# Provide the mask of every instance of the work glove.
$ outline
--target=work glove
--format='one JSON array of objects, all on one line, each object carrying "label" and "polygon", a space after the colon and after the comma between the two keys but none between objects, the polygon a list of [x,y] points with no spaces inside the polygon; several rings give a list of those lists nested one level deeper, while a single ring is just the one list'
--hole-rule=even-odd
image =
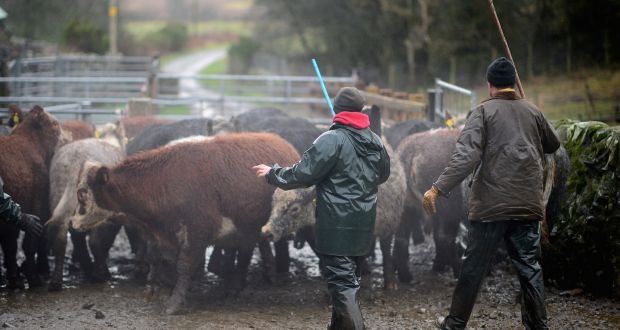
[{"label": "work glove", "polygon": [[423,205],[426,212],[430,215],[434,215],[436,212],[436,202],[437,198],[439,195],[439,190],[434,186],[432,186],[429,190],[424,193]]},{"label": "work glove", "polygon": [[18,227],[22,230],[36,237],[40,237],[43,232],[43,226],[40,221],[40,220],[37,216],[25,213],[22,213],[21,219],[18,224]]}]

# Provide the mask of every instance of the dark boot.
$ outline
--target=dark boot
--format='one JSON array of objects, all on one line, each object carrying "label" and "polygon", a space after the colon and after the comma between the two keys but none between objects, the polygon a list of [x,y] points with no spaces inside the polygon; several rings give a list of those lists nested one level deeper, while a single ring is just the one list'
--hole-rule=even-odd
[{"label": "dark boot", "polygon": [[364,329],[364,323],[358,300],[359,282],[356,273],[355,261],[352,257],[323,255],[322,258],[325,264],[325,273],[332,302],[332,316],[330,329]]}]

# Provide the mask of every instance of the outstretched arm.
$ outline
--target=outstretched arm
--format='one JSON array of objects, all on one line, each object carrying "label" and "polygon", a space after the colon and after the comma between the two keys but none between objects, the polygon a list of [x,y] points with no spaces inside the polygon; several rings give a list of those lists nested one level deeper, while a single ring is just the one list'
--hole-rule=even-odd
[{"label": "outstretched arm", "polygon": [[43,231],[43,228],[38,217],[26,213],[22,213],[19,204],[13,201],[10,195],[3,192],[3,182],[0,177],[0,220],[18,227],[22,230],[26,231],[37,237],[41,235]]},{"label": "outstretched arm", "polygon": [[259,177],[266,176],[268,183],[283,189],[287,190],[311,186],[321,181],[331,170],[337,161],[337,155],[340,150],[339,136],[332,132],[326,132],[317,139],[313,144],[302,156],[300,161],[291,167],[281,167],[276,164],[272,167],[261,164],[253,167]]}]

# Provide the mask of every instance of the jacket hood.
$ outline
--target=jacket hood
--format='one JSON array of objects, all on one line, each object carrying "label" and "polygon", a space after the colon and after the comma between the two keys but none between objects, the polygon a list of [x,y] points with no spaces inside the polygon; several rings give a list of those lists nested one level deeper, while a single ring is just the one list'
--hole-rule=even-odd
[{"label": "jacket hood", "polygon": [[383,145],[379,137],[375,134],[368,128],[362,129],[358,129],[345,125],[335,123],[329,130],[339,129],[343,129],[343,130],[352,143],[356,152],[360,156],[368,156],[369,154],[378,153],[383,149]]},{"label": "jacket hood", "polygon": [[369,127],[370,123],[368,115],[360,112],[343,111],[338,113],[333,119],[333,123],[341,124],[352,127],[358,129],[364,129]]}]

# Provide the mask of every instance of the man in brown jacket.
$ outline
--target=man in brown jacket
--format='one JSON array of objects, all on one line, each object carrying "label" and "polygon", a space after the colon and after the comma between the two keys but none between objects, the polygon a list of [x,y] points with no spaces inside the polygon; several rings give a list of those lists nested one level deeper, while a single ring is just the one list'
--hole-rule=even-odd
[{"label": "man in brown jacket", "polygon": [[543,163],[544,153],[553,153],[561,146],[556,134],[537,107],[525,100],[517,97],[514,89],[516,72],[512,63],[503,57],[492,62],[487,71],[487,79],[491,98],[483,102],[471,111],[457,141],[456,147],[448,166],[424,196],[424,207],[430,214],[436,211],[435,201],[439,195],[448,197],[448,193],[473,172],[470,188],[468,215],[471,226],[460,276],[453,297],[449,316],[437,323],[439,328],[449,330],[465,328],[473,308],[480,286],[499,243],[504,238],[511,259],[518,273],[522,291],[522,321],[526,329],[548,329],[544,298],[544,288],[542,271],[539,262],[539,221],[543,218],[545,207],[543,200]]}]

